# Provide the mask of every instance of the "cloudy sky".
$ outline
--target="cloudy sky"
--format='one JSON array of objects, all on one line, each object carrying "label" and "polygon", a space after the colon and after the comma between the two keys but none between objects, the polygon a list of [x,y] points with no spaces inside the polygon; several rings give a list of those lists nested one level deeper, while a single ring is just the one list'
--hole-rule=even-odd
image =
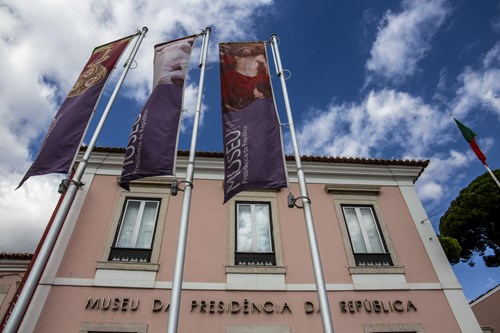
[{"label": "cloudy sky", "polygon": [[[198,150],[222,151],[222,138],[217,43],[223,41],[268,40],[273,32],[279,36],[283,66],[291,72],[287,85],[297,129],[301,154],[383,158],[430,159],[431,163],[417,183],[420,196],[436,230],[441,216],[460,190],[485,171],[454,125],[450,113],[473,129],[492,169],[500,168],[500,1],[446,0],[310,1],[261,0],[243,1],[212,0],[84,1],[44,0],[32,1],[2,0],[0,7],[0,129],[0,251],[33,251],[58,198],[57,189],[61,176],[34,176],[19,190],[13,191],[31,163],[52,118],[82,69],[94,47],[133,33],[144,25],[150,28],[136,59],[135,69],[130,72],[98,142],[100,146],[125,146],[132,123],[151,90],[153,45],[198,32],[209,25],[212,29],[210,58],[204,91],[203,116]],[[500,282],[500,269],[486,269],[478,258],[474,267],[462,264],[453,267],[469,299],[473,299]],[[186,116],[180,141],[180,149],[189,149],[190,134],[189,127],[197,86],[197,76],[192,74],[186,92]],[[276,85],[275,90],[280,117],[286,119],[279,93],[281,88]],[[120,72],[116,71],[112,77],[112,83],[118,79]]]}]

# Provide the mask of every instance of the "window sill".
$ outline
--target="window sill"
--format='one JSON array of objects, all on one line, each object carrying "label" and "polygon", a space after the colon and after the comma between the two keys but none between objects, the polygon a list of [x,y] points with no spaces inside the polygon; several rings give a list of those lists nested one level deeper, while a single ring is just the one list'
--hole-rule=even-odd
[{"label": "window sill", "polygon": [[405,270],[403,266],[369,266],[371,267],[363,266],[358,266],[352,267],[353,266],[349,267],[348,268],[350,275],[355,274],[404,274]]},{"label": "window sill", "polygon": [[266,266],[248,265],[246,266],[242,265],[236,265],[232,266],[225,266],[226,274],[286,274],[286,267],[282,266]]},{"label": "window sill", "polygon": [[136,262],[123,262],[101,261],[97,261],[96,269],[106,269],[123,270],[127,270],[150,271],[158,271],[159,267],[159,264],[152,263]]}]

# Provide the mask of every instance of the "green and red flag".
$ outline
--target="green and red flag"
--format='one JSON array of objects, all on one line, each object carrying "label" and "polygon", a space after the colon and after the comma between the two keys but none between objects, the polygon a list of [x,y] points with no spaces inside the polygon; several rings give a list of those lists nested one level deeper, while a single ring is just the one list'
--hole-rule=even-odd
[{"label": "green and red flag", "polygon": [[467,142],[468,142],[474,152],[481,162],[486,166],[487,166],[486,159],[486,157],[477,144],[475,138],[477,135],[469,128],[456,119],[454,118],[453,118],[462,134]]}]

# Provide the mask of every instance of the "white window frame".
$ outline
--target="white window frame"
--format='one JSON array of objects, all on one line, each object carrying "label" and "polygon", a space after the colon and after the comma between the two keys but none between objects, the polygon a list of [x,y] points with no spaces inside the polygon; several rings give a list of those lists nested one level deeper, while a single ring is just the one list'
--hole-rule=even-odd
[{"label": "white window frame", "polygon": [[[276,191],[271,190],[267,191],[247,191],[241,192],[235,196],[226,203],[228,211],[228,229],[226,265],[226,273],[243,273],[286,274],[286,268],[284,262],[281,237],[281,232],[278,209],[277,195]],[[272,266],[268,265],[235,265],[236,235],[236,225],[237,221],[236,210],[236,203],[246,203],[269,203],[273,249],[275,256],[276,265]]]},{"label": "white window frame", "polygon": [[[7,297],[9,291],[11,287],[11,285],[9,284],[0,284],[0,309],[1,309],[4,302]],[[0,311],[0,318],[3,318],[4,315],[3,311]],[[6,311],[8,307],[6,307],[5,310]]]},{"label": "white window frame", "polygon": [[[353,209],[355,213],[358,227],[359,227],[366,252],[358,252],[361,253],[368,253],[366,254],[374,253],[388,253],[386,248],[384,239],[381,235],[379,224],[372,205],[341,205],[344,216],[349,234],[353,251],[354,251],[354,246],[353,235],[351,235],[351,231],[349,228],[349,224],[347,221],[346,209]],[[374,224],[377,235],[377,239],[379,244],[383,251],[376,251],[372,248],[372,244],[367,230],[368,226],[365,225],[365,221],[362,216],[361,209],[369,209],[373,224]]]},{"label": "white window frame", "polygon": [[[127,213],[129,206],[130,202],[139,202],[139,210],[136,218],[134,224],[132,240],[133,244],[127,248],[132,248],[151,249],[154,240],[155,232],[161,200],[159,199],[150,199],[131,197],[126,197],[125,204],[122,216],[118,233],[116,238],[115,245],[117,247],[119,241],[124,227],[123,223]],[[156,207],[154,217],[154,226],[150,241],[148,247],[138,247],[137,243],[139,239],[139,233],[143,223],[146,222],[143,220],[145,205],[150,202],[156,203]]]},{"label": "white window frame", "polygon": [[[347,258],[350,274],[404,274],[405,270],[400,264],[387,229],[384,222],[384,218],[378,203],[377,198],[382,186],[374,185],[329,184],[325,184],[325,191],[331,194],[337,217]],[[378,222],[379,231],[385,243],[386,252],[389,253],[393,266],[357,266],[352,247],[350,237],[344,216],[342,206],[371,206]]]},{"label": "white window frame", "polygon": [[[100,259],[97,263],[97,269],[118,269],[129,270],[158,271],[160,250],[166,222],[166,217],[171,185],[173,182],[173,177],[149,177],[130,182],[130,191],[121,190],[116,206],[111,225],[109,231],[107,240]],[[127,198],[133,198],[147,200],[161,200],[157,214],[155,235],[151,247],[151,258],[150,262],[123,262],[119,261],[115,262],[109,260],[111,249],[114,245],[115,241]],[[117,188],[119,179],[117,177]]]},{"label": "white window frame", "polygon": [[[236,244],[236,252],[255,253],[273,253],[274,257],[274,242],[272,234],[272,225],[271,206],[269,202],[242,202],[238,201],[236,204]],[[250,217],[251,233],[252,238],[251,243],[251,249],[246,250],[240,250],[240,241],[239,237],[240,223],[239,217],[240,213],[240,206],[249,206],[251,218]],[[266,236],[270,247],[269,251],[259,251],[258,246],[258,235],[257,231],[258,227],[257,225],[258,223],[256,214],[257,206],[263,206],[267,208],[267,214],[268,218],[267,222],[266,231],[267,235]]]}]

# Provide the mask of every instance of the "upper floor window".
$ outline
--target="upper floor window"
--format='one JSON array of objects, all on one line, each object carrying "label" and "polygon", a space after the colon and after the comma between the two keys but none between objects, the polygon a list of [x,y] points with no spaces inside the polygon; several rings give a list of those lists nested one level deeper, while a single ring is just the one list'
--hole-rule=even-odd
[{"label": "upper floor window", "polygon": [[389,253],[387,252],[384,240],[380,232],[378,223],[372,206],[352,206],[342,205],[342,208],[348,231],[357,267],[358,266],[392,266],[392,261]]},{"label": "upper floor window", "polygon": [[160,204],[160,199],[148,200],[131,198],[127,198],[125,203],[121,220],[115,243],[110,252],[109,260],[116,261],[130,261],[149,262],[151,258],[152,243]]},{"label": "upper floor window", "polygon": [[281,231],[277,197],[277,191],[245,191],[238,194],[227,202],[228,214],[228,236],[226,270],[226,274],[238,275],[242,273],[255,274],[266,273],[263,275],[282,274],[286,272],[284,261],[281,238]]},{"label": "upper floor window", "polygon": [[171,184],[174,178],[168,177],[148,177],[130,182],[130,191],[120,190],[120,195],[116,204],[115,212],[111,221],[108,237],[101,257],[97,264],[97,268],[106,270],[119,269],[149,271],[158,271],[161,243],[165,227],[167,210]]},{"label": "upper floor window", "polygon": [[237,211],[236,215],[237,219],[236,234],[236,242],[235,265],[276,265],[276,261],[273,247],[272,226],[270,210],[270,203],[237,202],[236,207]]},{"label": "upper floor window", "polygon": [[381,189],[380,185],[325,184],[325,190],[332,196],[348,262],[350,274],[377,274],[381,273],[388,274],[404,274],[404,268],[400,265],[387,228],[378,200]]}]

